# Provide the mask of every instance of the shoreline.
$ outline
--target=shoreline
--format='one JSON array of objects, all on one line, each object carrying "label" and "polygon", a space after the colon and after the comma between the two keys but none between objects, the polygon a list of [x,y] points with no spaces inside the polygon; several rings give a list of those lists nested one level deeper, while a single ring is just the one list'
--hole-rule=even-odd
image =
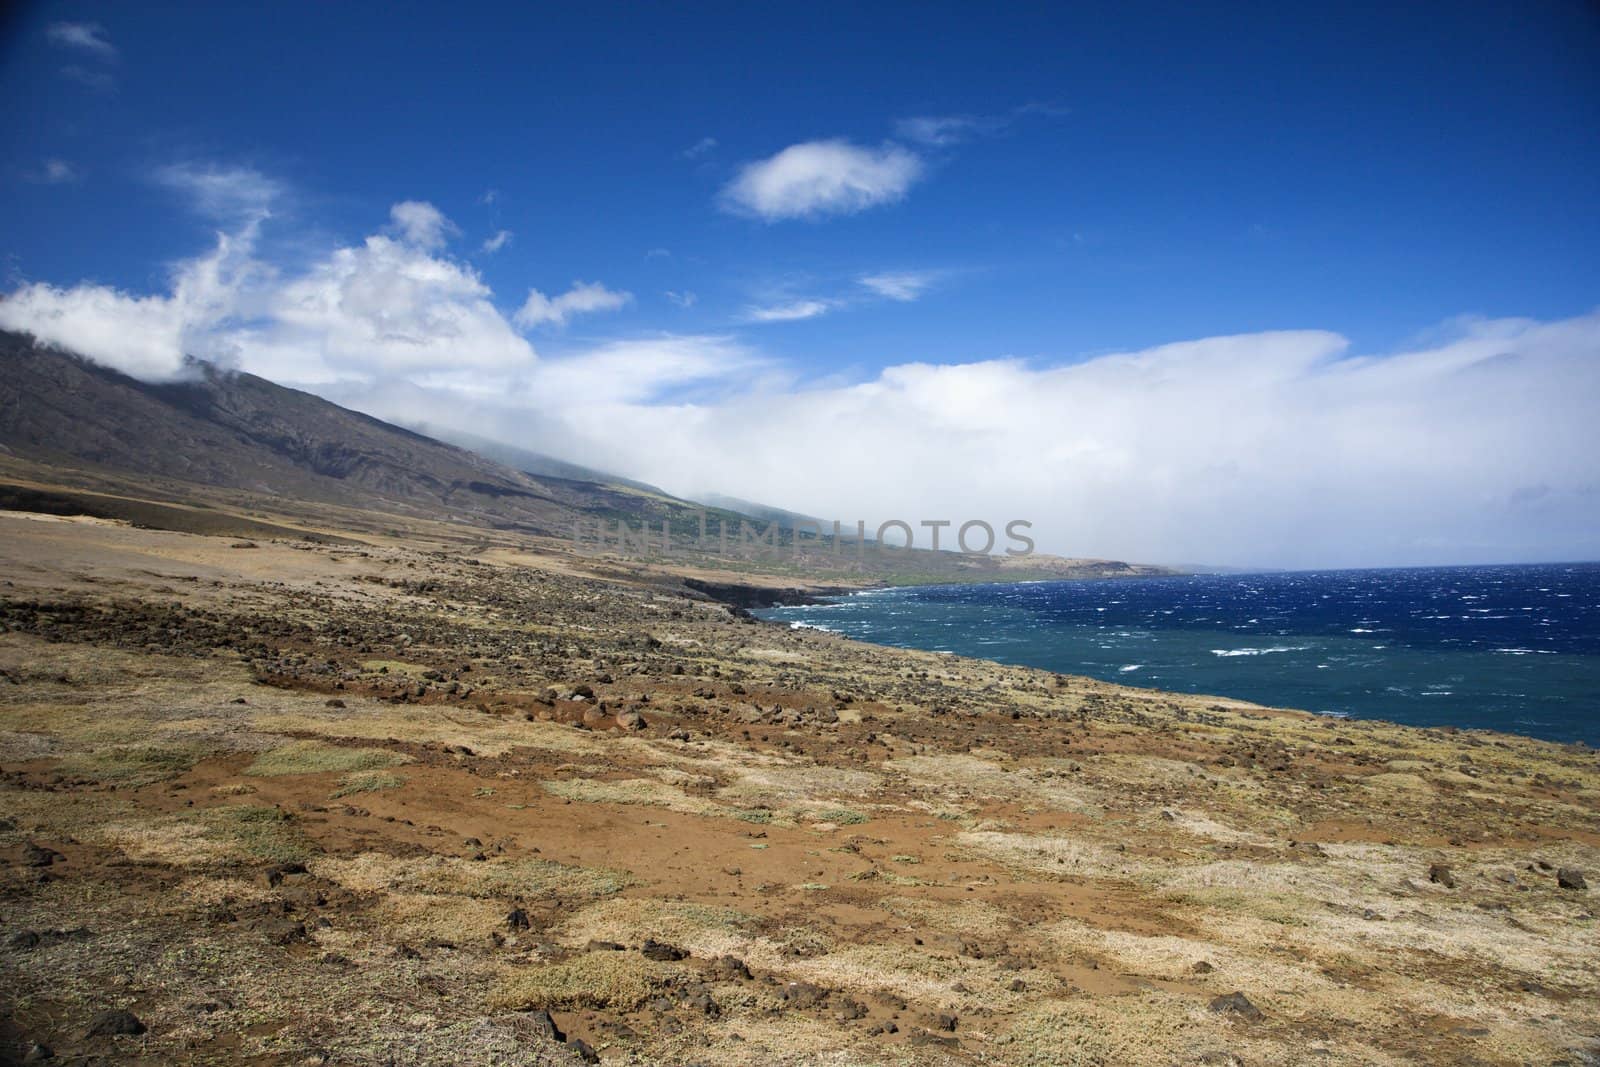
[{"label": "shoreline", "polygon": [[[1600,747],[1600,736],[1583,736],[1581,723],[1563,727],[1559,723],[1514,721],[1505,724],[1463,721],[1417,721],[1407,718],[1405,712],[1419,713],[1423,706],[1384,711],[1349,706],[1350,694],[1329,697],[1347,702],[1342,706],[1322,709],[1285,697],[1263,697],[1260,692],[1263,682],[1259,675],[1239,674],[1234,688],[1228,688],[1227,680],[1210,677],[1222,666],[1209,660],[1173,662],[1163,657],[1192,654],[1185,641],[1213,631],[1192,627],[1172,627],[1136,622],[1090,624],[1042,623],[1044,634],[1056,627],[1075,638],[1131,629],[1142,631],[1153,643],[1127,653],[1143,662],[1108,664],[1093,659],[1065,664],[1051,657],[1060,651],[1052,645],[1047,654],[1031,654],[1034,645],[1006,660],[974,646],[971,632],[961,631],[953,637],[942,630],[936,638],[919,639],[923,632],[905,617],[916,610],[915,600],[906,600],[907,606],[869,624],[849,615],[843,623],[833,618],[822,620],[806,617],[805,608],[818,605],[817,599],[803,603],[777,604],[757,610],[757,617],[774,624],[820,631],[889,648],[910,649],[982,659],[999,664],[1028,667],[1065,674],[1084,674],[1109,684],[1202,697],[1209,694],[1247,701],[1266,707],[1291,707],[1319,716],[1388,723],[1419,728],[1500,733],[1595,749]],[[1364,633],[1372,631],[1360,630],[1332,634],[1318,630],[1245,634],[1217,630],[1215,640],[1255,640],[1253,644],[1238,648],[1210,649],[1210,655],[1223,659],[1254,658],[1270,653],[1319,652],[1319,659],[1336,660],[1326,649],[1349,632]],[[1452,662],[1456,657],[1538,651],[1557,656],[1577,657],[1575,662],[1593,665],[1579,653],[1539,649],[1484,648],[1478,649],[1435,649],[1404,644],[1405,639],[1390,636],[1374,647],[1377,652],[1399,643],[1405,654],[1421,661]],[[1040,584],[1033,581],[921,587],[917,591],[942,589],[982,595],[990,590],[1003,595],[1007,590]],[[1185,685],[1185,678],[1166,677],[1151,685],[1139,685],[1127,676],[1148,666],[1153,657],[1159,670],[1192,677],[1192,684]],[[1360,573],[1432,574],[1443,569],[1466,575],[1483,574],[1484,568],[1467,565],[1449,568],[1387,568]],[[868,600],[868,594],[883,594],[888,589],[842,591],[838,595],[822,597],[820,604],[842,604]],[[1515,713],[1524,716],[1539,714],[1538,704],[1552,696],[1530,696],[1528,707]],[[900,629],[887,634],[858,632],[869,625],[873,630],[889,619]],[[1593,564],[1528,564],[1518,566],[1532,571],[1553,567],[1598,566]],[[1416,702],[1436,694],[1431,688],[1398,698]],[[1297,573],[1299,578],[1357,573],[1310,571]],[[1302,671],[1302,678],[1326,683],[1326,677]],[[1002,608],[999,599],[978,604],[980,608]],[[1206,579],[1220,576],[1162,576],[1162,582],[1178,577]],[[1269,681],[1267,685],[1281,688],[1292,684],[1288,681]],[[1391,690],[1387,703],[1392,705],[1402,691]],[[1061,586],[1078,586],[1079,580],[1065,580]],[[1244,576],[1229,575],[1221,576],[1227,583]],[[1109,647],[1100,642],[1095,651]],[[932,615],[936,607],[930,606],[927,613]],[[1003,620],[992,625],[1007,626]],[[1257,647],[1264,641],[1271,647]],[[1354,651],[1365,652],[1359,644]],[[1124,579],[1104,579],[1116,583]]]}]

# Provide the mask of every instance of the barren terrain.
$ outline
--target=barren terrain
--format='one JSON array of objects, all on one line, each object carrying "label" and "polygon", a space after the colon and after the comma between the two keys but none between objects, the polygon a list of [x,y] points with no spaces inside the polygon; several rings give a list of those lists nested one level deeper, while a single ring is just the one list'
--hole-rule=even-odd
[{"label": "barren terrain", "polygon": [[947,656],[890,650],[761,623],[685,584],[667,567],[579,557],[556,546],[396,519],[391,531],[321,529],[322,541],[145,530],[113,520],[0,512],[0,1007],[6,1056],[145,1063],[342,1063],[1024,1064],[1593,1063],[1600,1047],[1600,961],[1593,886],[1600,874],[1600,765],[1593,750],[1500,735],[1406,729],[1135,689]]}]

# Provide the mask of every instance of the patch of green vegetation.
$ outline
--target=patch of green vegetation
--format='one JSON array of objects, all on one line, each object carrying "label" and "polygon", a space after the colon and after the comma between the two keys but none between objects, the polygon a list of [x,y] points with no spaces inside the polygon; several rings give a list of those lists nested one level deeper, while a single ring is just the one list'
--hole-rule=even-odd
[{"label": "patch of green vegetation", "polygon": [[732,816],[737,819],[748,822],[763,825],[772,823],[774,816],[770,809],[740,809],[731,812]]},{"label": "patch of green vegetation", "polygon": [[844,825],[858,825],[868,821],[868,816],[859,812],[847,809],[831,809],[816,813],[816,818],[821,821]]},{"label": "patch of green vegetation", "polygon": [[264,753],[245,769],[244,774],[255,776],[275,776],[309,774],[327,772],[350,772],[382,769],[413,762],[410,756],[381,749],[332,746],[312,741],[299,741]]},{"label": "patch of green vegetation", "polygon": [[407,779],[386,771],[375,770],[354,772],[344,776],[339,781],[339,787],[330,796],[331,800],[354,794],[370,792],[403,787]]}]

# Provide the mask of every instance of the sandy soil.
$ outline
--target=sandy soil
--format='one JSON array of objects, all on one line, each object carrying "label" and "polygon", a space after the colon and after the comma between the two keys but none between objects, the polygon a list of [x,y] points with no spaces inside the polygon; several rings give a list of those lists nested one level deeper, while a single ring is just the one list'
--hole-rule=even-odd
[{"label": "sandy soil", "polygon": [[2,513],[0,528],[0,1052],[19,1060],[41,1045],[66,1062],[321,1063],[1049,1064],[1586,1063],[1600,1054],[1600,966],[1592,884],[1600,874],[1600,764],[1594,751],[1498,735],[1347,722],[852,642],[760,623],[679,584],[668,570],[610,564],[499,541],[489,548],[398,529],[337,545],[162,532],[109,521]]}]

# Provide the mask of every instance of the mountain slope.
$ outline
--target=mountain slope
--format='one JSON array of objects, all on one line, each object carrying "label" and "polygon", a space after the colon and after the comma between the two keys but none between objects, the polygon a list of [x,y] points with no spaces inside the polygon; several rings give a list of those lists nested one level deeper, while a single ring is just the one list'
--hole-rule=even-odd
[{"label": "mountain slope", "polygon": [[566,536],[575,520],[597,517],[678,518],[693,506],[623,485],[533,475],[249,374],[226,372],[198,362],[190,379],[168,383],[145,383],[64,352],[37,345],[25,335],[0,332],[0,444],[17,456],[38,461],[171,479],[289,499],[333,504]]}]

